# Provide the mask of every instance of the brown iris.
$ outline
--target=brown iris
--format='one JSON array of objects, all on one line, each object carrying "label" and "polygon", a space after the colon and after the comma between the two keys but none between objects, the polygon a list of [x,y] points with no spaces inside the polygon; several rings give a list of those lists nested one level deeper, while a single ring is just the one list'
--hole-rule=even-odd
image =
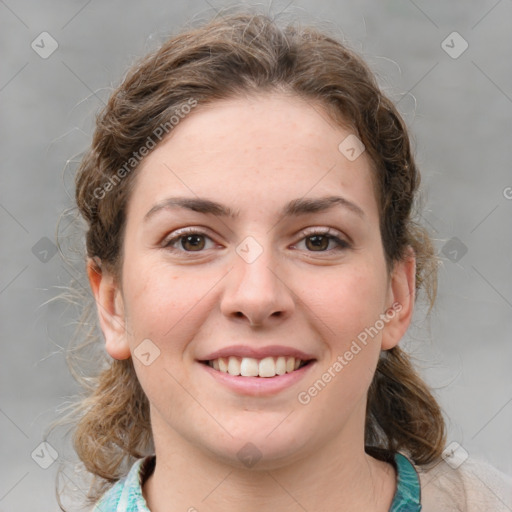
[{"label": "brown iris", "polygon": [[198,251],[203,249],[205,245],[205,241],[203,235],[192,234],[191,235],[187,235],[183,237],[181,243],[184,250],[191,251]]},{"label": "brown iris", "polygon": [[330,240],[328,236],[322,235],[314,235],[306,238],[306,247],[314,251],[318,250],[323,250],[327,249]]}]

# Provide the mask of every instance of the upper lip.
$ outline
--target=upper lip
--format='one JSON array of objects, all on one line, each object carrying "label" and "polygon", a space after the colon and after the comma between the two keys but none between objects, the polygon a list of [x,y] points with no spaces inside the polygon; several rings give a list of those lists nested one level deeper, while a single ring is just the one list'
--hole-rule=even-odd
[{"label": "upper lip", "polygon": [[273,345],[262,347],[253,347],[246,345],[232,345],[215,351],[198,360],[205,361],[211,361],[223,357],[228,357],[233,356],[242,358],[247,357],[258,359],[262,359],[266,357],[279,357],[277,356],[293,357],[306,361],[314,359],[314,356],[292,347],[288,347],[280,345]]}]

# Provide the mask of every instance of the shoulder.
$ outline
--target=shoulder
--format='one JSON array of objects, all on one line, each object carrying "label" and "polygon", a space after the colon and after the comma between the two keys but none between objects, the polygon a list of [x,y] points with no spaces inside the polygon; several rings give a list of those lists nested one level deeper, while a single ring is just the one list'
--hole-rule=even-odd
[{"label": "shoulder", "polygon": [[142,494],[142,483],[146,477],[147,471],[151,469],[154,464],[154,457],[148,456],[135,462],[126,476],[115,483],[99,500],[91,512],[150,512]]},{"label": "shoulder", "polygon": [[510,512],[512,508],[512,477],[500,471],[483,460],[468,458],[460,464],[455,461],[448,462],[443,460],[432,466],[415,466],[420,480],[421,492],[422,512],[452,511],[477,512]]}]

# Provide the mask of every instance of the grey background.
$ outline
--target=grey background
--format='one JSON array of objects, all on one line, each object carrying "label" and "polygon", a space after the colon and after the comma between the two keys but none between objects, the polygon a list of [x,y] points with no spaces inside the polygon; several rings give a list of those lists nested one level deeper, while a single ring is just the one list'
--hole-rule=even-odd
[{"label": "grey background", "polygon": [[[434,387],[449,420],[449,442],[458,441],[471,457],[483,459],[512,475],[512,345],[510,341],[512,330],[512,194],[511,151],[512,103],[512,1],[502,0],[452,2],[416,0],[322,2],[310,1],[272,2],[271,13],[285,12],[333,28],[366,58],[410,125],[423,178],[425,202],[424,222],[430,227],[443,260],[437,304],[429,320],[420,306],[414,324],[404,343],[415,356],[425,378]],[[2,55],[0,62],[1,155],[0,216],[2,238],[0,287],[1,327],[0,417],[1,445],[0,511],[58,510],[53,491],[57,463],[44,470],[33,460],[47,428],[62,406],[77,390],[67,370],[62,350],[73,330],[72,315],[61,303],[47,303],[71,280],[58,255],[51,256],[52,242],[60,213],[71,204],[74,163],[66,164],[87,147],[91,137],[94,115],[132,62],[189,20],[209,18],[219,7],[236,4],[217,0],[181,2],[91,1],[47,2],[0,0],[0,32]],[[30,46],[44,30],[58,42],[58,50],[44,60]],[[449,56],[440,44],[456,30],[470,46],[458,59]],[[51,438],[61,460],[70,454],[68,439]],[[460,49],[461,40],[447,40],[453,51]]]}]

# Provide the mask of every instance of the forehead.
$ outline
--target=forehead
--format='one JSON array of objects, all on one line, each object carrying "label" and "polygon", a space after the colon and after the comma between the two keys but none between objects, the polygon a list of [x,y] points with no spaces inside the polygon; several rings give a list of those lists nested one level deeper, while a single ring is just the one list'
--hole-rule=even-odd
[{"label": "forehead", "polygon": [[355,202],[364,203],[365,209],[376,207],[373,191],[370,161],[364,152],[354,160],[349,160],[339,147],[349,136],[354,137],[354,132],[348,127],[343,127],[335,123],[320,105],[310,103],[298,97],[276,93],[217,101],[204,106],[199,105],[175,127],[168,137],[155,148],[143,161],[137,173],[135,185],[138,192],[132,196],[131,203],[144,204],[147,209],[170,194],[219,198],[239,209],[250,204],[253,208],[256,203],[267,206],[300,197],[315,197],[342,193]]}]

